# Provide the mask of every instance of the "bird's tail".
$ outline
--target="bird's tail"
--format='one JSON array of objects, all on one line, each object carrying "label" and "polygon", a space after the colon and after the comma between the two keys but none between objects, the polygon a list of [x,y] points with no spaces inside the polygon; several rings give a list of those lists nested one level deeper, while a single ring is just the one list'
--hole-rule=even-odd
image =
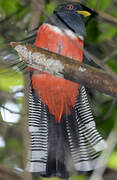
[{"label": "bird's tail", "polygon": [[36,100],[31,89],[30,95],[29,108],[29,121],[30,143],[30,149],[29,153],[28,158],[27,170],[38,175],[46,177],[50,177],[57,176],[62,178],[66,178],[76,172],[83,171],[90,171],[95,169],[96,162],[98,158],[100,153],[106,146],[106,144],[96,129],[95,123],[91,112],[84,87],[81,87],[80,91],[75,107],[71,109],[72,113],[68,116],[64,113],[59,124],[55,119],[54,116],[49,113],[47,106],[42,103],[40,99]]}]

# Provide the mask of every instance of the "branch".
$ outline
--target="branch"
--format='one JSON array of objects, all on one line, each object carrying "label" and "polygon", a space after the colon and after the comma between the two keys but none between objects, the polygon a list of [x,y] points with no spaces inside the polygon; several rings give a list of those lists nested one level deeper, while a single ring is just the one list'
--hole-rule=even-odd
[{"label": "branch", "polygon": [[44,10],[45,4],[44,0],[33,0],[31,4],[32,14],[30,22],[29,29],[30,30],[35,29],[33,28],[37,27],[38,23],[39,25],[39,20],[43,10]]},{"label": "branch", "polygon": [[18,54],[24,61],[25,62],[34,68],[40,71],[44,71],[49,73],[53,75],[60,76],[68,80],[85,85],[86,85],[91,88],[95,88],[95,89],[112,96],[117,97],[117,76],[116,78],[107,73],[103,71],[93,67],[85,64],[60,55],[55,53],[53,53],[41,48],[39,48],[29,44],[25,45],[17,44],[19,43],[12,42],[11,44],[15,49],[18,53]]},{"label": "branch", "polygon": [[116,146],[117,142],[117,137],[116,139],[117,135],[117,123],[115,123],[115,124],[112,131],[111,132],[107,140],[107,147],[109,147],[105,149],[102,153],[96,165],[96,167],[93,173],[89,179],[90,180],[94,180],[99,179],[97,180],[102,180],[102,177],[106,168],[109,158],[113,151]]},{"label": "branch", "polygon": [[84,54],[88,60],[89,59],[90,59],[95,63],[101,68],[105,71],[106,71],[114,76],[117,76],[114,74],[116,73],[112,71],[109,67],[110,66],[108,66],[102,62],[101,62],[99,58],[98,58],[94,55],[87,51],[87,50],[83,48],[69,36],[67,35],[64,29],[65,28],[60,27],[60,25],[53,17],[48,15],[45,11],[43,11],[44,15],[48,18],[51,23],[59,27],[63,34],[65,34],[68,39],[74,44],[81,49]]},{"label": "branch", "polygon": [[22,177],[13,172],[12,172],[8,170],[4,167],[0,165],[0,179],[3,180],[21,180],[22,178]]},{"label": "branch", "polygon": [[14,111],[2,105],[0,105],[0,107],[10,112],[11,113],[15,114],[19,114],[24,115],[22,113]]},{"label": "branch", "polygon": [[110,15],[104,12],[98,12],[99,16],[108,21],[113,23],[117,24],[117,18]]},{"label": "branch", "polygon": [[[30,79],[27,73],[24,78],[25,78],[24,93],[24,112],[25,114],[23,118],[23,124],[22,124],[24,128],[23,131],[24,148],[24,166],[26,166],[27,162],[27,155],[29,148],[28,149],[29,145],[29,138],[28,125],[27,121],[28,123],[28,114],[29,108],[28,110],[29,98],[29,83],[26,82],[30,82]],[[40,17],[45,7],[45,0],[32,0],[31,6],[32,14],[28,30],[30,31],[31,30],[37,27],[39,23]],[[24,171],[24,179],[32,180],[33,179],[31,173],[30,173],[25,170]]]},{"label": "branch", "polygon": [[101,123],[107,119],[108,119],[108,118],[112,113],[113,110],[117,104],[117,98],[114,98],[112,101],[108,110],[105,114],[103,118],[101,119],[100,123]]},{"label": "branch", "polygon": [[109,60],[117,55],[117,49],[115,50],[101,61],[103,61],[103,63],[105,63]]}]

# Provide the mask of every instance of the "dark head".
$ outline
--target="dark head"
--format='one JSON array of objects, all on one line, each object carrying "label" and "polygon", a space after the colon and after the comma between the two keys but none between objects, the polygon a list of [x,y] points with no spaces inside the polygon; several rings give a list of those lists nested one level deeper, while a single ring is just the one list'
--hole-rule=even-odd
[{"label": "dark head", "polygon": [[[73,2],[68,2],[60,5],[55,9],[53,13],[52,18],[51,17],[47,19],[45,23],[47,23],[61,27],[62,25],[62,27],[70,30],[81,36],[86,36],[85,26],[85,22],[86,22],[88,16],[92,17],[96,15],[97,15],[97,13],[93,11],[89,8],[79,3]],[[29,33],[29,37],[19,42],[23,43],[28,42],[28,43],[32,43],[34,42],[37,35],[37,31],[39,27],[36,28],[30,32]],[[54,19],[54,23],[53,21]]]},{"label": "dark head", "polygon": [[[71,30],[77,34],[84,37],[86,35],[84,19],[88,16],[90,16],[92,14],[92,10],[91,10],[88,8],[84,6],[79,3],[73,2],[69,2],[62,4],[57,7],[54,11],[52,16],[56,21],[56,23],[55,24]],[[51,20],[50,18],[49,22],[49,24]],[[51,24],[53,24],[52,22]]]}]

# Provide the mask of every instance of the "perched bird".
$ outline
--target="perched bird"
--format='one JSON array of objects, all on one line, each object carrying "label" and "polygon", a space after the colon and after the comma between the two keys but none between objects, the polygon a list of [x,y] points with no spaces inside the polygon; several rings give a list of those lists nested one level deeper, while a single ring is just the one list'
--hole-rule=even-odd
[{"label": "perched bird", "polygon": [[[38,70],[29,67],[31,82],[29,102],[29,121],[30,143],[30,150],[28,156],[27,170],[40,176],[49,177],[57,176],[62,178],[66,178],[77,172],[86,172],[95,169],[96,162],[101,152],[107,145],[97,130],[89,104],[84,86],[64,79],[63,77],[54,76],[44,72],[38,72]],[[83,60],[83,53],[80,47],[84,48],[84,39],[86,35],[84,19],[91,14],[91,10],[81,4],[74,2],[68,2],[58,6],[54,11],[51,17],[44,22],[39,28],[33,31],[33,35],[34,45],[76,60],[82,62]]]}]

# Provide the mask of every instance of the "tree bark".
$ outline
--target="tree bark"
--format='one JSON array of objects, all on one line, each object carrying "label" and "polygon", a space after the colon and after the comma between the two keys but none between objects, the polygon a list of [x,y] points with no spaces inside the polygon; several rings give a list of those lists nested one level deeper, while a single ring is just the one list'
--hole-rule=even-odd
[{"label": "tree bark", "polygon": [[[24,77],[24,83],[25,81],[24,90],[24,113],[25,115],[23,117],[23,131],[24,147],[24,166],[26,166],[27,162],[27,156],[29,144],[29,140],[28,125],[28,114],[29,98],[29,92],[30,82],[30,78],[28,74],[27,73]],[[35,28],[39,25],[39,22],[41,14],[44,9],[45,4],[45,0],[32,0],[31,7],[32,14],[29,26],[29,31]],[[28,172],[24,170],[24,180],[29,179],[27,180],[32,180],[32,176],[31,173]]]},{"label": "tree bark", "polygon": [[4,167],[0,165],[0,180],[22,180],[22,177],[13,172],[12,172],[8,170]]},{"label": "tree bark", "polygon": [[24,61],[25,62],[39,71],[44,71],[49,73],[53,75],[60,76],[68,80],[85,85],[91,88],[93,88],[99,91],[115,97],[117,97],[117,77],[113,76],[102,70],[93,67],[75,60],[65,57],[55,53],[50,52],[44,49],[40,48],[34,46],[29,44],[25,45],[17,44],[19,43],[12,42],[11,44],[15,49],[18,53],[18,54]]}]

